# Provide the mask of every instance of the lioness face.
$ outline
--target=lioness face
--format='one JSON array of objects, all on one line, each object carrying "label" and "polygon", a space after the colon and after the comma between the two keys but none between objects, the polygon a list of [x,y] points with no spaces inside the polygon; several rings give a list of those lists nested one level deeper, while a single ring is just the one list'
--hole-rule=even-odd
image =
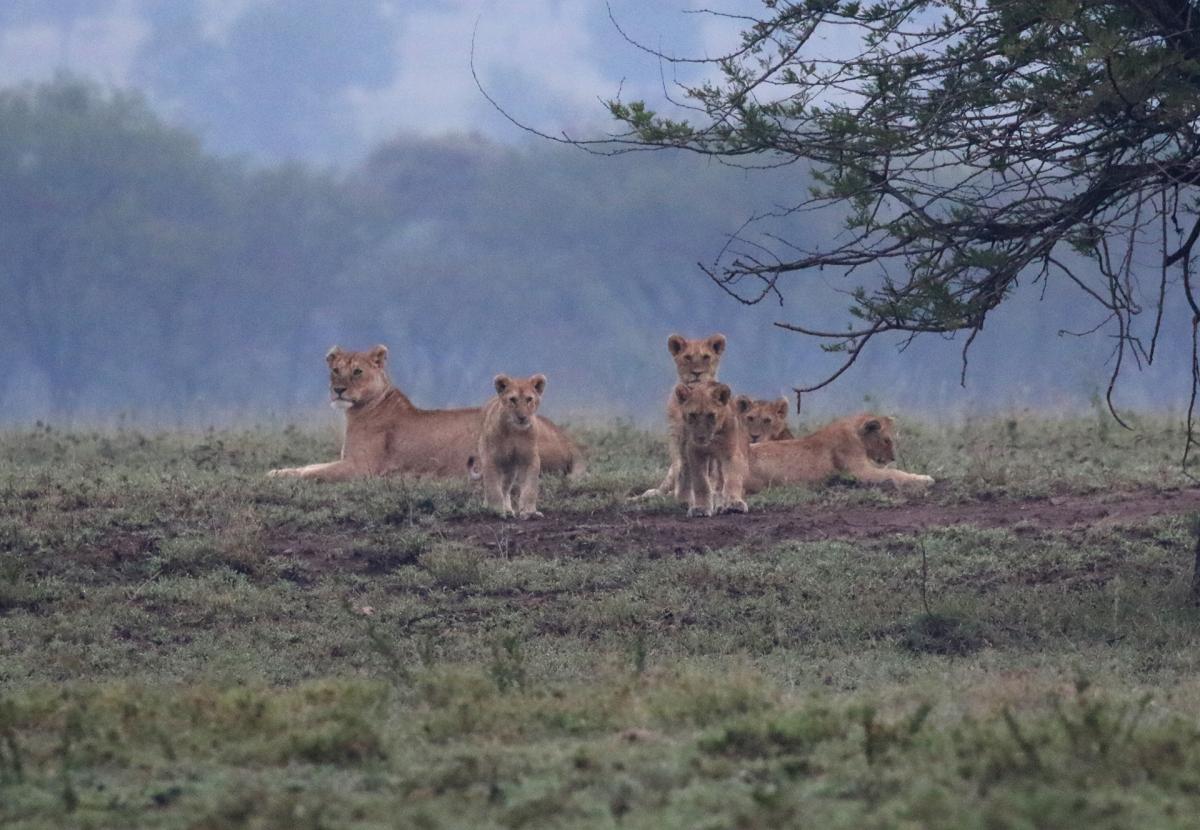
[{"label": "lioness face", "polygon": [[517,429],[526,430],[533,427],[535,414],[539,406],[546,384],[546,377],[540,373],[526,379],[518,379],[503,375],[497,375],[493,381],[498,396],[503,403],[505,416],[509,424]]},{"label": "lioness face", "polygon": [[721,357],[725,349],[726,339],[723,334],[715,334],[707,338],[691,340],[674,333],[668,340],[668,348],[675,362],[679,381],[684,384],[690,385],[702,382],[715,380]]},{"label": "lioness face", "polygon": [[729,418],[737,416],[731,411],[730,403],[731,395],[730,388],[724,384],[708,381],[692,385],[680,384],[675,387],[674,393],[683,417],[685,439],[702,447],[712,443],[718,434],[724,430]]},{"label": "lioness face", "polygon": [[887,417],[872,417],[867,419],[859,426],[858,433],[862,441],[868,457],[876,464],[885,465],[895,461],[895,452],[894,448],[895,434],[893,418]]},{"label": "lioness face", "polygon": [[336,345],[328,352],[326,359],[330,372],[330,389],[331,405],[338,409],[347,410],[366,403],[385,393],[390,384],[385,369],[388,350],[386,346],[378,345],[370,350],[362,352],[345,351]]},{"label": "lioness face", "polygon": [[738,397],[738,408],[741,413],[742,422],[746,429],[751,443],[776,439],[787,427],[788,402],[784,397],[774,401],[752,400],[748,398]]}]

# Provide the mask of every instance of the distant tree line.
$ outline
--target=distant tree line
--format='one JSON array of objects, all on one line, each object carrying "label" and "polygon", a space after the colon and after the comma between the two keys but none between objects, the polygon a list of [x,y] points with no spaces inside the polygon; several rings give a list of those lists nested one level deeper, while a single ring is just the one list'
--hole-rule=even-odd
[{"label": "distant tree line", "polygon": [[[396,379],[428,405],[482,400],[495,371],[548,373],[547,407],[654,417],[670,380],[664,342],[668,333],[723,330],[731,337],[726,376],[751,394],[772,395],[818,371],[826,357],[771,329],[770,321],[788,318],[787,307],[743,309],[697,272],[694,252],[713,251],[762,204],[785,204],[810,184],[806,173],[764,176],[682,156],[644,153],[612,161],[545,145],[505,146],[478,137],[400,138],[380,146],[352,170],[325,171],[298,164],[267,166],[207,152],[199,136],[164,122],[140,96],[63,77],[48,83],[0,91],[0,356],[0,421],[125,413],[202,418],[290,411],[322,405],[323,351],[335,341],[349,347],[389,343]],[[1085,399],[1099,382],[1082,369],[1095,355],[1085,347],[1061,350],[1062,364],[1041,361],[1044,343],[1031,334],[989,357],[986,341],[979,345],[980,391],[999,403],[1064,395]],[[885,349],[842,388],[851,396],[886,385],[891,405],[935,404],[952,395],[958,380],[957,352],[931,352],[917,367]],[[788,300],[790,307],[841,312],[848,302],[833,286],[816,286]],[[1041,306],[1015,307],[996,326],[1045,333]],[[839,219],[808,215],[796,227],[806,234],[833,235]]]}]

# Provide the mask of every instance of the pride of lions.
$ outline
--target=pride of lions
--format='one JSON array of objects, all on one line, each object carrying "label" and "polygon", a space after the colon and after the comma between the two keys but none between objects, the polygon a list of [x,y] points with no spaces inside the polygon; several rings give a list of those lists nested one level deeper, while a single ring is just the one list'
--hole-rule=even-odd
[{"label": "pride of lions", "polygon": [[[340,460],[272,471],[268,475],[334,481],[399,473],[482,479],[484,503],[503,517],[540,518],[537,503],[539,477],[544,470],[577,478],[586,468],[580,448],[559,426],[537,413],[548,380],[541,374],[519,379],[502,374],[493,379],[495,394],[482,407],[441,410],[419,409],[389,380],[386,369],[388,349],[381,345],[364,352],[346,351],[335,345],[327,354],[332,405],[344,411],[347,426]],[[668,337],[668,349],[675,363],[678,381],[669,394],[667,409],[670,465],[661,483],[635,499],[669,495],[686,504],[689,517],[748,511],[745,496],[778,484],[820,483],[838,473],[862,482],[927,487],[933,478],[886,467],[895,460],[895,431],[893,418],[866,413],[840,418],[813,434],[795,439],[787,425],[787,400],[763,401],[733,395],[729,386],[716,380],[726,341],[724,334],[691,340],[675,334]]]}]

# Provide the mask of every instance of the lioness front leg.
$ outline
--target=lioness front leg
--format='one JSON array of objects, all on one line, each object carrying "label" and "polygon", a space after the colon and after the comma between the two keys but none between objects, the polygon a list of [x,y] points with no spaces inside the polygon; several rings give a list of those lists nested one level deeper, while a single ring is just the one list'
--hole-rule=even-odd
[{"label": "lioness front leg", "polygon": [[[688,517],[694,517],[701,516],[705,517],[712,516],[715,511],[715,499],[716,493],[713,489],[709,478],[707,462],[702,460],[698,465],[691,465],[694,469],[689,471],[688,479],[690,483]],[[689,465],[685,465],[684,470]]]},{"label": "lioness front leg", "polygon": [[928,475],[914,474],[895,469],[870,466],[865,466],[860,469],[851,471],[855,478],[866,483],[892,483],[899,487],[917,487],[926,488],[934,484],[934,479]]},{"label": "lioness front leg", "polygon": [[540,458],[535,457],[530,465],[518,472],[515,486],[518,492],[517,501],[517,515],[521,520],[543,518],[544,514],[537,510],[537,501],[540,477]]},{"label": "lioness front leg", "polygon": [[748,465],[735,462],[719,463],[719,475],[721,492],[720,505],[720,512],[748,513],[748,506],[745,500],[745,483],[748,476]]},{"label": "lioness front leg", "polygon": [[295,468],[283,468],[271,470],[267,473],[268,477],[291,477],[324,481],[344,481],[363,476],[368,473],[358,465],[344,460],[334,462],[318,463]]},{"label": "lioness front leg", "polygon": [[485,505],[494,510],[503,518],[508,518],[514,515],[511,502],[511,477],[504,472],[488,465],[483,470],[484,497]]}]

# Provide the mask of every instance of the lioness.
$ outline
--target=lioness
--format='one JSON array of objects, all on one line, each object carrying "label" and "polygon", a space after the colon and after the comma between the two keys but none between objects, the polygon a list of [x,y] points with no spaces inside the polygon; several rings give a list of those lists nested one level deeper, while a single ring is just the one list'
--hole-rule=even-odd
[{"label": "lioness", "polygon": [[[726,336],[718,333],[702,339],[688,339],[674,333],[667,340],[668,350],[674,359],[679,384],[690,386],[709,381],[716,381],[719,365],[726,346]],[[668,447],[670,455],[670,465],[666,475],[658,487],[648,489],[635,499],[643,499],[661,495],[674,494],[677,499],[686,498],[690,487],[688,481],[680,479],[680,470],[682,462],[682,419],[680,407],[674,392],[668,398],[667,416],[668,422]]]},{"label": "lioness", "polygon": [[819,483],[838,473],[845,474],[865,483],[893,482],[897,485],[916,485],[927,487],[935,481],[929,476],[914,474],[882,466],[895,461],[894,439],[895,434],[893,418],[865,413],[838,419],[813,434],[797,439],[757,443],[750,448],[750,475],[747,485],[747,492],[753,493],[772,485],[799,483]]},{"label": "lioness", "polygon": [[[331,405],[346,412],[346,428],[341,460],[269,471],[270,476],[298,477],[332,481],[395,473],[448,477],[466,475],[477,447],[481,409],[420,410],[389,380],[386,370],[388,348],[380,344],[365,352],[346,351],[335,345],[326,356],[330,374]],[[557,425],[539,415],[535,428],[543,470],[579,475],[584,465],[579,449]]]},{"label": "lioness", "polygon": [[536,415],[546,383],[546,377],[539,373],[527,379],[515,379],[501,373],[494,378],[495,395],[483,408],[478,453],[485,503],[506,518],[515,515],[520,519],[541,518],[543,514],[536,509],[541,463],[535,431]]},{"label": "lioness", "polygon": [[756,444],[763,441],[773,441],[795,438],[787,423],[789,404],[787,399],[782,397],[773,401],[761,400],[753,400],[746,396],[738,396],[737,407],[751,444]]},{"label": "lioness", "polygon": [[680,384],[673,389],[673,397],[678,406],[682,425],[680,431],[681,466],[679,480],[688,482],[688,516],[711,516],[715,512],[747,512],[744,484],[749,472],[749,441],[727,385],[710,381],[690,385]]}]

